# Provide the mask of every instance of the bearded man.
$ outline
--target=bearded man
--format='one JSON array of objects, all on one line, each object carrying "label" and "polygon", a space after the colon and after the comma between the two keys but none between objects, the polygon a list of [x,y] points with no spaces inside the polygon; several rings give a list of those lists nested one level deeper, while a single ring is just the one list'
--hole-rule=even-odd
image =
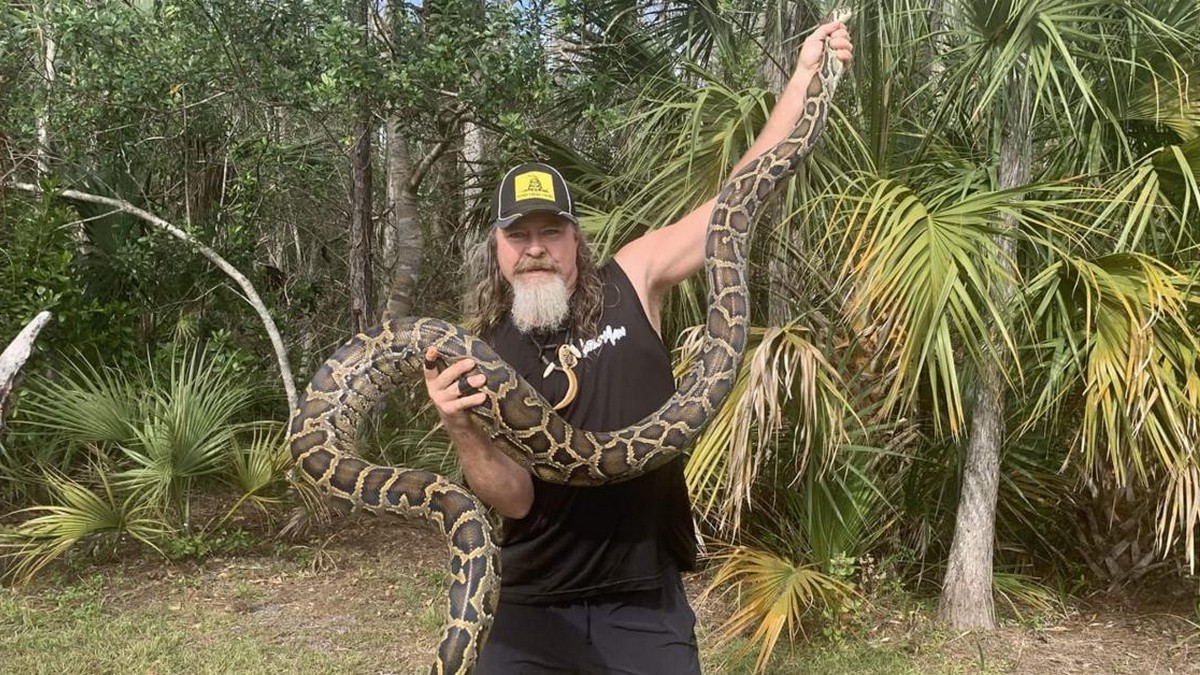
[{"label": "bearded man", "polygon": [[[525,673],[602,673],[691,674],[700,672],[693,616],[680,575],[696,566],[696,538],[680,458],[634,479],[597,487],[572,487],[542,482],[496,448],[467,413],[485,401],[485,394],[460,390],[460,377],[473,388],[485,383],[468,358],[440,370],[426,369],[426,387],[456,448],[464,475],[474,493],[503,517],[501,604],[475,670],[478,675]],[[467,327],[480,336],[572,424],[585,430],[604,431],[627,427],[657,409],[675,390],[669,353],[660,336],[661,311],[666,293],[702,267],[707,226],[715,198],[671,225],[650,232],[620,249],[609,263],[597,267],[579,225],[569,187],[555,168],[534,161],[514,168],[505,175],[496,194],[494,227],[468,268],[479,277],[473,292],[477,314]],[[843,23],[823,24],[805,40],[794,74],[754,143],[734,168],[735,172],[787,136],[802,114],[807,86],[818,72],[825,43],[848,65],[853,48]],[[430,348],[425,359],[437,363],[437,351]]]}]

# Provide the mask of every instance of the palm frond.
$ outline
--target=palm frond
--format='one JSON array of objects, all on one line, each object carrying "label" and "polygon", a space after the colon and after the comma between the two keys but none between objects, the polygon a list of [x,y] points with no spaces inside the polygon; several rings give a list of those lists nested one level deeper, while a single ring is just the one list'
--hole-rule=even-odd
[{"label": "palm frond", "polygon": [[173,506],[186,508],[187,494],[194,479],[222,472],[229,464],[231,446],[237,430],[234,419],[252,399],[252,389],[236,379],[230,367],[213,364],[200,348],[191,348],[173,360],[167,375],[163,376],[152,370],[147,380],[148,398],[144,417],[136,423],[134,439],[120,449],[135,465],[117,475],[120,485],[135,492],[145,492],[164,507]]},{"label": "palm frond", "polygon": [[276,423],[257,424],[252,428],[250,442],[244,442],[240,436],[234,440],[231,456],[229,477],[232,484],[243,495],[239,501],[248,500],[261,505],[272,503],[278,500],[268,494],[272,486],[283,483],[286,471],[292,466],[293,461],[284,443],[284,429],[282,424]]},{"label": "palm frond", "polygon": [[[703,495],[701,512],[708,516],[717,507],[716,519],[723,525],[737,529],[743,509],[752,503],[751,489],[766,462],[780,458],[771,448],[771,442],[788,421],[793,428],[792,437],[797,441],[787,466],[776,464],[775,468],[797,478],[804,474],[809,458],[815,454],[827,463],[847,440],[847,426],[858,421],[854,410],[843,394],[842,378],[808,337],[808,330],[795,323],[779,328],[751,327],[750,342],[733,391],[693,450],[685,472],[691,493],[698,497]],[[693,328],[681,349],[684,355],[676,369],[683,371],[697,348],[701,332]]]},{"label": "palm frond", "polygon": [[758,649],[754,672],[764,672],[779,639],[786,628],[788,637],[794,638],[803,631],[804,619],[841,606],[857,595],[851,585],[834,576],[821,572],[815,564],[800,564],[771,553],[743,546],[731,547],[725,546],[712,556],[721,564],[714,578],[704,592],[705,596],[720,589],[735,592],[738,598],[738,608],[718,630],[721,640],[726,641],[751,631],[750,646]]},{"label": "palm frond", "polygon": [[1032,612],[1039,616],[1046,616],[1062,612],[1062,605],[1055,593],[1028,575],[1008,571],[998,570],[993,573],[992,586],[994,596],[1003,601],[1018,619],[1025,620],[1026,613]]},{"label": "palm frond", "polygon": [[883,317],[894,330],[888,338],[898,371],[889,394],[888,405],[908,409],[920,387],[916,384],[923,378],[932,394],[935,423],[947,425],[953,435],[961,432],[965,417],[960,382],[958,350],[962,350],[977,363],[996,358],[989,335],[993,326],[998,329],[1004,349],[1015,353],[1015,345],[1006,320],[1013,308],[995,306],[988,291],[994,280],[1008,277],[1012,268],[1001,260],[993,239],[995,223],[1014,194],[984,191],[968,174],[918,192],[897,180],[863,177],[851,217],[857,227],[849,232],[846,261],[842,272],[855,292],[846,313],[863,316],[865,324],[875,323],[874,317]]},{"label": "palm frond", "polygon": [[98,493],[64,475],[49,470],[45,475],[45,481],[57,504],[33,507],[19,511],[15,515],[33,515],[0,538],[0,550],[4,550],[3,557],[13,563],[5,574],[20,583],[27,582],[42,569],[85,538],[107,533],[113,537],[127,535],[158,550],[155,542],[172,531],[168,524],[152,516],[152,505],[133,499],[119,500],[105,471],[95,471],[99,479]]},{"label": "palm frond", "polygon": [[53,376],[36,379],[30,386],[29,394],[23,402],[20,421],[37,429],[62,435],[67,442],[77,444],[103,443],[110,444],[124,444],[134,439],[135,432],[129,421],[137,418],[140,413],[138,388],[125,374],[113,368],[95,366],[80,357],[66,359],[64,368]]}]

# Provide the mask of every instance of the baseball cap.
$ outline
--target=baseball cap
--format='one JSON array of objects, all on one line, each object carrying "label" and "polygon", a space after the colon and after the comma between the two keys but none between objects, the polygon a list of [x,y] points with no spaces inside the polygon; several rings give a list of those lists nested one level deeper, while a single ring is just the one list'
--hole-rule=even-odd
[{"label": "baseball cap", "polygon": [[552,212],[577,225],[578,220],[574,213],[573,201],[565,181],[557,170],[546,164],[538,162],[528,162],[512,168],[504,177],[497,191],[495,201],[495,226],[504,229],[523,216],[537,212]]}]

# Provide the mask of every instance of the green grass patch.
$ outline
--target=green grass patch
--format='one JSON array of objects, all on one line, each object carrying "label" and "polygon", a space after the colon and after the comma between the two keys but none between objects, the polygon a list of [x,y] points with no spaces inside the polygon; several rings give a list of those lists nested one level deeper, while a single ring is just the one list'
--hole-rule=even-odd
[{"label": "green grass patch", "polygon": [[[968,662],[950,662],[936,654],[916,653],[937,650],[937,639],[930,640],[928,635],[918,651],[915,646],[897,643],[873,643],[860,640],[852,640],[833,642],[820,638],[811,643],[790,648],[785,643],[779,646],[764,672],[775,675],[990,675],[1010,672],[1005,664],[975,660]],[[754,654],[745,652],[746,641],[739,640],[720,647],[706,647],[702,638],[702,663],[704,672],[722,675],[753,675]]]},{"label": "green grass patch", "polygon": [[0,587],[0,650],[5,672],[49,673],[76,672],[83,663],[89,672],[176,672],[199,673],[259,672],[323,673],[370,670],[364,656],[343,652],[329,654],[299,644],[290,649],[239,625],[236,616],[200,606],[150,606],[113,612],[105,606],[103,584],[96,576],[77,584],[34,595]]}]

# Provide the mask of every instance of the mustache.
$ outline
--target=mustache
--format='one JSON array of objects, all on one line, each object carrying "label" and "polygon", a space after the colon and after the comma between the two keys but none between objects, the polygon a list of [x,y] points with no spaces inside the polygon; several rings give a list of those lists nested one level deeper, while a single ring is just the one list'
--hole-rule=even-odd
[{"label": "mustache", "polygon": [[520,273],[532,271],[548,271],[558,273],[559,269],[553,261],[541,259],[526,258],[518,262],[515,268],[515,272]]}]

